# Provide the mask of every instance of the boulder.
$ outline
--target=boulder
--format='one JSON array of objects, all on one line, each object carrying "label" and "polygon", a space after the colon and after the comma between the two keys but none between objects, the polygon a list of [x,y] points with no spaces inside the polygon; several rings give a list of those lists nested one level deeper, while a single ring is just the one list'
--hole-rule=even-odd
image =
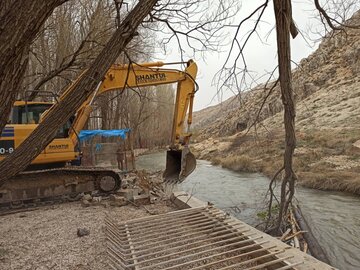
[{"label": "boulder", "polygon": [[77,235],[78,237],[82,237],[90,234],[90,231],[86,228],[78,228],[77,231]]}]

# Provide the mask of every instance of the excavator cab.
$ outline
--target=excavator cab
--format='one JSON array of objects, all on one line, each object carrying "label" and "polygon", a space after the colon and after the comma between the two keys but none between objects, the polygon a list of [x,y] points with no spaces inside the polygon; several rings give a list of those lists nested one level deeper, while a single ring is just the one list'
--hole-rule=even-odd
[{"label": "excavator cab", "polygon": [[186,178],[188,176],[195,170],[196,166],[196,159],[194,155],[189,150],[188,146],[184,146],[183,149],[179,150],[175,149],[171,149],[167,151],[166,160],[166,167],[163,175],[165,183],[172,184],[177,184],[183,182]]}]

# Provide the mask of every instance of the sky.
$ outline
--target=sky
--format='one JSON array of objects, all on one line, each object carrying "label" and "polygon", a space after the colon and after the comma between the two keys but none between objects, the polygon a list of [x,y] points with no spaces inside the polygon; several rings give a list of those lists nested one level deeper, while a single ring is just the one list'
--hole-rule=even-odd
[{"label": "sky", "polygon": [[[229,32],[224,37],[222,43],[223,46],[222,51],[209,51],[202,55],[192,55],[188,49],[188,57],[195,60],[199,68],[197,79],[199,90],[196,94],[194,102],[194,111],[216,104],[234,95],[236,89],[224,91],[218,94],[215,75],[221,68],[224,63],[229,51],[231,41],[234,35],[234,30],[228,30]],[[253,35],[246,47],[244,53],[248,67],[254,76],[260,78],[258,82],[266,81],[268,77],[263,75],[273,70],[277,64],[275,23],[273,11],[273,4],[270,2],[264,13],[262,21],[257,29],[259,35]],[[298,28],[304,35],[299,35],[291,41],[292,60],[297,63],[302,59],[311,54],[317,48],[318,43],[304,38],[310,29],[315,30],[321,27],[319,21],[314,19],[315,10],[312,1],[293,1],[293,17]],[[255,0],[242,1],[242,6],[233,21],[233,24],[237,24],[245,17],[253,11],[258,6],[265,1]],[[175,41],[168,46],[166,55],[160,52],[157,53],[157,59],[166,62],[180,61],[180,55],[177,44]],[[240,30],[240,36],[244,36],[254,26],[254,21],[250,21]]]}]

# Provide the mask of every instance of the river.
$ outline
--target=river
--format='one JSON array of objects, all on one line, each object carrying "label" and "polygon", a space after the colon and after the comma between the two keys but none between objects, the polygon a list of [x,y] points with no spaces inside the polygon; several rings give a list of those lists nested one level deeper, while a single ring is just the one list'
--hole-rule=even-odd
[{"label": "river", "polygon": [[[297,187],[296,196],[306,219],[311,226],[313,233],[329,257],[332,266],[342,269],[356,270],[360,269],[360,197],[338,192],[328,192],[305,188],[301,187]],[[245,222],[251,225],[255,225],[260,222],[255,214],[262,210],[265,194],[269,183],[268,179],[260,174],[254,173],[238,173],[216,166],[211,165],[209,161],[198,160],[196,170],[181,185],[181,189],[205,201],[209,201],[213,203],[218,207],[230,213]],[[137,167],[150,170],[163,170],[165,167],[165,152],[141,156],[137,160]]]}]

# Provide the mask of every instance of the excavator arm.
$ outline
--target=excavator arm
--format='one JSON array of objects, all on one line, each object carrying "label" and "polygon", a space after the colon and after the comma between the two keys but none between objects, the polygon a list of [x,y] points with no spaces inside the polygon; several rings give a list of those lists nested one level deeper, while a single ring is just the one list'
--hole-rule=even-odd
[{"label": "excavator arm", "polygon": [[[77,112],[71,128],[68,134],[63,127],[60,137],[55,138],[33,162],[30,171],[20,174],[6,183],[0,191],[0,208],[9,207],[16,201],[16,207],[32,205],[39,203],[60,200],[73,200],[75,196],[97,190],[106,193],[117,191],[121,184],[119,174],[106,168],[70,167],[64,167],[65,163],[78,158],[78,152],[73,148],[78,142],[77,134],[82,130],[93,109],[93,101],[97,96],[110,91],[122,91],[127,87],[133,88],[173,83],[177,83],[177,89],[172,130],[171,141],[167,154],[165,175],[165,182],[175,183],[183,181],[195,168],[196,160],[189,150],[188,146],[191,134],[189,130],[192,120],[192,109],[194,95],[197,86],[195,82],[197,67],[193,61],[189,61],[184,71],[162,68],[166,64],[159,62],[139,65],[135,64],[119,66],[115,65],[111,67],[90,98],[84,102]],[[52,103],[34,101],[30,102],[26,100],[15,102],[12,116],[12,124],[8,125],[0,135],[0,161],[5,155],[10,153],[26,139],[53,107]],[[60,100],[75,89],[72,84],[61,96]],[[114,184],[110,187],[102,183],[110,181]]]},{"label": "excavator arm", "polygon": [[[75,146],[79,137],[76,135],[82,130],[93,109],[93,102],[95,98],[109,91],[122,91],[126,88],[133,88],[151,86],[166,84],[177,83],[177,88],[172,129],[171,142],[167,153],[166,168],[164,175],[167,182],[181,182],[195,169],[196,163],[195,158],[189,150],[188,146],[191,135],[190,128],[192,121],[193,100],[197,85],[195,81],[197,73],[197,66],[195,62],[190,59],[184,71],[173,69],[162,68],[165,64],[161,62],[148,63],[139,65],[138,64],[124,65],[114,65],[109,69],[104,78],[99,84],[93,95],[89,99],[84,102],[77,112],[76,117],[70,130],[69,135]],[[66,91],[63,95],[68,95]],[[187,122],[187,127],[184,126]]]}]

